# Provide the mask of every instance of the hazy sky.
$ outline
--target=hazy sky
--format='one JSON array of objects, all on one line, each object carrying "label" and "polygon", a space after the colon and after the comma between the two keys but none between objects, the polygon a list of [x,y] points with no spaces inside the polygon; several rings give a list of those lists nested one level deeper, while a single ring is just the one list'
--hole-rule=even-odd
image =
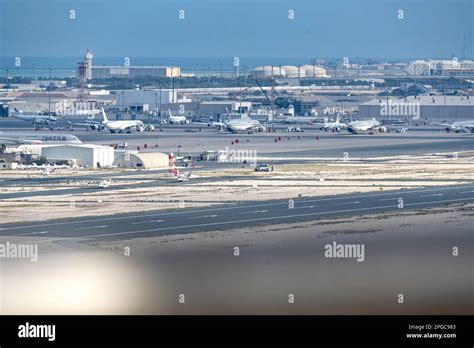
[{"label": "hazy sky", "polygon": [[[465,34],[465,57],[472,57],[473,23],[474,14],[472,0],[225,0],[0,0],[0,56],[82,56],[86,48],[92,48],[95,56],[190,57],[324,57],[422,58],[462,57],[463,39]],[[399,9],[404,11],[404,19],[397,19]],[[184,10],[185,20],[178,18],[180,9]],[[69,19],[70,10],[74,10],[76,19]],[[290,9],[294,11],[294,19],[288,19]]]}]

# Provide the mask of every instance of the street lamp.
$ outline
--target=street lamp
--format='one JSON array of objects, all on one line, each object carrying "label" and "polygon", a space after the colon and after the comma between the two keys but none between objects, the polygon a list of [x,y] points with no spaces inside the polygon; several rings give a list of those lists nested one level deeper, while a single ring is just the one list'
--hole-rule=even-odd
[{"label": "street lamp", "polygon": [[160,130],[162,130],[162,86],[160,83],[160,106],[159,111],[160,119],[159,117],[160,126]]}]

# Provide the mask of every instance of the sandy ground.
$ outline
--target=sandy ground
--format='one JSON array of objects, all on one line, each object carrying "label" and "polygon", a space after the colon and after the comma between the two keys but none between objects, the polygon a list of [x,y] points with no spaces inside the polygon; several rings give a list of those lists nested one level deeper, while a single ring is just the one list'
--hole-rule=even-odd
[{"label": "sandy ground", "polygon": [[[137,239],[117,242],[71,243],[41,243],[39,262],[8,260],[0,265],[2,273],[0,312],[4,314],[256,314],[474,314],[473,287],[473,245],[472,223],[474,215],[474,205],[460,204],[441,208],[416,210],[316,221]],[[336,243],[356,243],[365,245],[365,258],[362,263],[352,259],[331,259],[324,256],[325,244]],[[185,303],[178,303],[179,295],[184,295]],[[404,295],[404,303],[398,303],[399,294]],[[453,247],[458,247],[459,255],[453,255]],[[294,296],[294,303],[289,303],[289,294]],[[29,237],[16,237],[26,243]],[[125,253],[126,247],[130,248],[130,256]],[[239,247],[239,255],[235,255],[235,247]]]},{"label": "sandy ground", "polygon": [[[197,170],[192,173],[201,180],[194,182],[192,178],[187,184],[168,186],[166,182],[176,184],[176,179],[162,173],[151,173],[147,176],[143,176],[143,172],[128,172],[128,176],[113,179],[111,187],[103,191],[77,194],[59,194],[52,196],[37,196],[0,200],[3,224],[21,221],[35,221],[61,218],[104,215],[153,210],[174,209],[181,207],[200,207],[224,203],[305,197],[371,192],[376,191],[469,183],[474,180],[474,162],[470,156],[459,160],[441,159],[428,161],[424,160],[417,164],[384,162],[380,163],[353,163],[347,162],[294,164],[280,165],[274,173],[258,173],[249,168],[242,168],[201,171]],[[94,183],[69,179],[62,184],[56,181],[51,188],[62,189],[70,187],[95,187]],[[140,183],[157,179],[165,179],[165,183],[155,186],[143,188]],[[136,184],[127,189],[114,189],[114,185],[128,183],[127,179]],[[30,191],[44,190],[47,186],[39,186]],[[17,188],[16,190],[26,192],[29,188]],[[15,188],[1,187],[14,192]]]}]

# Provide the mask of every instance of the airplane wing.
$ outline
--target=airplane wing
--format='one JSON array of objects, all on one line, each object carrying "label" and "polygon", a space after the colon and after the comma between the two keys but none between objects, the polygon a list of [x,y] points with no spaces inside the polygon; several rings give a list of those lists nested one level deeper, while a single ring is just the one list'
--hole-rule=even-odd
[{"label": "airplane wing", "polygon": [[83,126],[97,125],[101,125],[102,123],[97,121],[81,122],[75,122],[67,121],[68,123],[72,125]]},{"label": "airplane wing", "polygon": [[39,144],[43,143],[39,140],[24,139],[20,138],[16,138],[0,137],[0,143],[5,143],[17,145],[27,144],[31,145],[35,144]]},{"label": "airplane wing", "polygon": [[213,122],[193,122],[193,125],[204,125],[209,127],[213,126],[214,127],[226,127],[228,126],[224,123],[220,122],[216,122],[212,121]]}]

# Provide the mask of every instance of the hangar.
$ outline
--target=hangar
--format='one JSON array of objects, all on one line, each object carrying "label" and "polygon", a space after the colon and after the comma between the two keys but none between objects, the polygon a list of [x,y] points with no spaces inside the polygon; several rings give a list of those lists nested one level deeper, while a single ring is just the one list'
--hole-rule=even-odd
[{"label": "hangar", "polygon": [[166,168],[169,166],[169,156],[164,153],[152,152],[148,152],[134,153],[124,152],[115,159],[114,164],[115,166],[123,168],[155,169]]}]

